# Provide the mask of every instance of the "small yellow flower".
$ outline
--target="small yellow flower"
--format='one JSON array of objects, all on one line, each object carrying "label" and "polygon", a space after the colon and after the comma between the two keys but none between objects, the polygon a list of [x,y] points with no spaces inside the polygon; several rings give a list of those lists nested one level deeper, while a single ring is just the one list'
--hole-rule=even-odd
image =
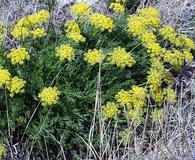
[{"label": "small yellow flower", "polygon": [[12,97],[15,95],[13,94],[23,93],[24,91],[24,89],[23,88],[26,83],[26,81],[23,81],[25,80],[19,78],[16,76],[12,78],[11,79],[10,84],[7,86],[9,87],[7,87],[10,92],[10,96]]},{"label": "small yellow flower", "polygon": [[103,60],[104,56],[101,50],[93,49],[94,50],[90,50],[92,49],[88,50],[88,52],[84,54],[85,58],[84,56],[84,60],[88,62],[89,64],[94,65],[97,63],[99,63]]},{"label": "small yellow flower", "polygon": [[66,58],[69,62],[70,61],[74,58],[75,54],[75,50],[68,44],[65,45],[65,44],[61,45],[60,47],[56,48],[57,52],[56,50],[56,56],[60,58],[60,60],[66,60]]},{"label": "small yellow flower", "polygon": [[66,34],[66,37],[71,40],[78,43],[79,42],[85,42],[86,40],[87,39],[80,34],[76,32],[70,32]]},{"label": "small yellow flower", "polygon": [[160,88],[156,89],[158,90],[151,90],[151,93],[152,97],[157,104],[161,104],[164,100],[164,94],[162,89]]},{"label": "small yellow flower", "polygon": [[16,49],[12,49],[11,51],[7,56],[7,58],[10,58],[13,65],[18,64],[22,65],[22,63],[23,65],[25,60],[29,60],[30,58],[30,56],[26,49],[20,46]]},{"label": "small yellow flower", "polygon": [[114,118],[116,118],[119,112],[118,107],[114,102],[107,102],[106,105],[103,106],[103,115],[105,119]]},{"label": "small yellow flower", "polygon": [[143,110],[140,108],[136,108],[134,109],[130,109],[129,114],[129,116],[135,125],[138,125],[144,121],[143,114]]},{"label": "small yellow flower", "polygon": [[106,16],[102,14],[97,13],[93,13],[92,16],[91,14],[89,20],[92,25],[96,28],[102,30],[100,31],[108,30],[110,32],[112,31],[114,27],[113,20],[109,17]]},{"label": "small yellow flower", "polygon": [[31,31],[32,36],[34,39],[43,37],[47,35],[46,31],[44,31],[46,30],[42,28],[38,28],[36,29]]},{"label": "small yellow flower", "polygon": [[50,16],[48,11],[44,10],[39,11],[36,15],[35,13],[35,15],[39,21],[38,23],[42,23],[43,22],[47,23],[49,19]]},{"label": "small yellow flower", "polygon": [[159,90],[157,89],[161,86],[164,76],[164,74],[160,72],[158,71],[160,70],[152,69],[148,72],[149,74],[147,77],[148,82],[150,89],[150,90],[154,91]]},{"label": "small yellow flower", "polygon": [[148,17],[152,16],[150,17],[159,17],[159,11],[154,8],[150,7],[147,8],[138,10],[138,14],[141,16]]},{"label": "small yellow flower", "polygon": [[0,68],[0,89],[4,84],[5,86],[9,85],[11,77],[11,75],[7,69]]},{"label": "small yellow flower", "polygon": [[182,64],[183,66],[185,55],[178,50],[175,49],[171,51],[169,50],[168,49],[164,55],[164,61],[169,63],[173,66],[177,68],[181,68]]},{"label": "small yellow flower", "polygon": [[126,91],[122,90],[118,92],[115,96],[115,98],[119,104],[128,106],[130,103],[131,99],[131,95],[129,91]]},{"label": "small yellow flower", "polygon": [[125,11],[125,10],[124,6],[119,3],[111,3],[109,7],[109,8],[114,10],[116,12],[124,13]]},{"label": "small yellow flower", "polygon": [[111,64],[115,64],[119,67],[121,68],[125,68],[126,66],[131,67],[135,64],[135,60],[134,59],[131,55],[131,53],[127,52],[126,52],[125,48],[117,47],[118,48],[114,48],[114,51],[110,53],[109,54],[110,57],[107,59],[109,60]]},{"label": "small yellow flower", "polygon": [[89,4],[85,3],[76,3],[78,4],[74,4],[74,5],[70,7],[70,10],[71,14],[79,16],[84,16],[89,15],[89,14],[91,10],[91,8]]},{"label": "small yellow flower", "polygon": [[146,93],[144,88],[143,87],[133,86],[132,85],[132,89],[129,91],[131,96],[130,101],[131,105],[135,108],[140,108],[144,107],[145,104],[146,106],[146,101],[147,93]]},{"label": "small yellow flower", "polygon": [[162,91],[164,91],[165,99],[167,102],[172,104],[175,103],[176,99],[176,94],[174,90],[170,87],[167,88]]},{"label": "small yellow flower", "polygon": [[191,63],[193,60],[193,56],[191,52],[187,50],[183,52],[184,58],[185,61]]},{"label": "small yellow flower", "polygon": [[67,33],[71,32],[75,32],[80,34],[80,30],[79,26],[77,22],[73,20],[69,21],[67,24],[66,22],[64,26],[66,27],[66,31]]},{"label": "small yellow flower", "polygon": [[16,26],[12,32],[13,33],[11,33],[13,37],[19,40],[23,40],[28,37],[30,37],[30,32],[28,28],[22,27],[18,27]]},{"label": "small yellow flower", "polygon": [[43,88],[42,92],[41,93],[40,92],[38,96],[41,100],[43,106],[49,105],[53,105],[57,103],[59,99],[60,92],[57,87],[50,87],[46,88]]}]

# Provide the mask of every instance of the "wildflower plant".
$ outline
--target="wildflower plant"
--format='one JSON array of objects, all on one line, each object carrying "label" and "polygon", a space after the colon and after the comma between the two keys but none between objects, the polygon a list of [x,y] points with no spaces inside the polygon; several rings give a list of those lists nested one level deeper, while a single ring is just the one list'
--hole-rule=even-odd
[{"label": "wildflower plant", "polygon": [[[50,14],[47,10],[42,10],[37,13],[30,15],[19,20],[12,31],[7,30],[11,35],[12,40],[19,42],[20,46],[14,46],[11,50],[2,46],[0,50],[0,91],[0,99],[2,105],[0,109],[1,122],[0,127],[4,129],[2,139],[7,135],[7,119],[5,113],[9,105],[10,120],[11,124],[10,133],[19,135],[19,139],[23,141],[29,138],[31,143],[42,150],[45,137],[50,145],[54,147],[60,144],[69,151],[77,152],[86,149],[82,146],[81,139],[74,133],[81,133],[86,137],[90,124],[89,120],[93,115],[93,107],[95,102],[98,77],[101,83],[98,89],[101,89],[101,103],[102,114],[105,120],[119,119],[122,127],[130,123],[134,126],[143,124],[147,109],[151,110],[155,108],[155,112],[152,111],[150,118],[154,121],[162,120],[163,110],[159,110],[163,103],[174,103],[176,99],[176,95],[174,89],[174,72],[178,73],[184,64],[192,61],[193,57],[191,50],[195,48],[193,41],[181,34],[176,32],[172,27],[163,25],[160,20],[158,11],[151,7],[140,10],[135,14],[131,15],[125,12],[123,3],[117,2],[110,6],[116,13],[107,15],[94,12],[90,5],[84,3],[72,5],[70,12],[75,20],[67,20],[63,26],[62,34],[57,35],[52,28],[53,23],[49,20]],[[150,102],[152,109],[147,106]],[[37,139],[38,143],[34,143]]]}]

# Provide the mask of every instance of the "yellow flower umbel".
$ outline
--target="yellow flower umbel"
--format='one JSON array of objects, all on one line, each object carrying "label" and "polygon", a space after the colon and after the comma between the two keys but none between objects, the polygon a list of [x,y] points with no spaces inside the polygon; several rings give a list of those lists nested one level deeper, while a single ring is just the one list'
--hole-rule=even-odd
[{"label": "yellow flower umbel", "polygon": [[134,124],[134,125],[138,125],[144,121],[143,115],[143,111],[142,108],[133,108],[135,109],[130,109],[129,113],[129,117],[130,117]]},{"label": "yellow flower umbel", "polygon": [[138,10],[138,14],[141,16],[148,17],[159,17],[159,11],[154,8],[150,7],[147,8]]},{"label": "yellow flower umbel", "polygon": [[90,50],[92,49],[88,50],[88,52],[84,54],[85,58],[84,56],[84,60],[88,62],[89,64],[94,65],[97,63],[99,63],[103,60],[104,56],[101,50],[93,49],[94,50]]},{"label": "yellow flower umbel", "polygon": [[41,93],[40,92],[38,96],[41,100],[43,106],[49,105],[53,105],[57,103],[59,99],[60,92],[57,87],[50,87],[46,88],[43,88],[42,92]]},{"label": "yellow flower umbel", "polygon": [[92,25],[96,28],[102,30],[100,31],[108,30],[110,33],[114,27],[113,20],[109,17],[106,16],[102,14],[96,13],[95,13],[91,15],[90,16],[89,20]]},{"label": "yellow flower umbel", "polygon": [[38,28],[36,29],[32,31],[31,30],[31,34],[34,39],[43,37],[47,35],[47,34],[45,30],[46,29],[40,28]]},{"label": "yellow flower umbel", "polygon": [[11,75],[7,69],[4,69],[0,68],[0,88],[4,86],[5,84],[5,86],[9,85],[11,77]]},{"label": "yellow flower umbel", "polygon": [[[25,38],[33,36],[34,38],[36,37],[40,37],[37,32],[41,33],[42,36],[46,34],[43,34],[43,30],[41,31],[40,29],[36,30],[36,28],[44,23],[48,22],[49,18],[49,12],[45,10],[42,10],[37,13],[30,15],[19,20],[19,21],[14,28],[11,34],[12,34],[14,38],[21,40],[24,40]],[[31,30],[34,30],[34,34],[32,34],[33,31]],[[34,35],[35,34],[36,34],[36,36]]]},{"label": "yellow flower umbel", "polygon": [[6,155],[6,146],[5,148],[4,144],[0,144],[0,159],[4,156]]},{"label": "yellow flower umbel", "polygon": [[107,102],[106,105],[103,106],[103,115],[105,119],[114,118],[116,118],[119,112],[118,107],[114,102]]},{"label": "yellow flower umbel", "polygon": [[85,3],[77,3],[79,4],[74,4],[74,5],[70,7],[70,10],[71,14],[79,16],[85,16],[90,14],[91,9],[89,4]]},{"label": "yellow flower umbel", "polygon": [[160,57],[164,55],[162,55],[163,50],[159,44],[160,43],[151,43],[147,45],[147,50],[148,48],[147,52],[150,53],[150,57],[152,58],[156,57]]},{"label": "yellow flower umbel", "polygon": [[193,56],[191,52],[187,50],[185,51],[183,51],[184,60],[189,63],[191,63],[193,60]]},{"label": "yellow flower umbel", "polygon": [[135,60],[134,59],[131,55],[131,53],[127,52],[126,52],[125,48],[117,47],[118,48],[114,48],[114,51],[110,53],[109,52],[109,56],[108,60],[109,60],[111,64],[115,64],[119,67],[121,68],[130,67],[135,64]]},{"label": "yellow flower umbel", "polygon": [[23,65],[25,60],[29,60],[30,58],[30,56],[26,49],[20,46],[16,49],[12,49],[11,51],[7,56],[7,58],[10,58],[13,65],[18,64],[22,65],[22,63]]},{"label": "yellow flower umbel", "polygon": [[189,50],[194,49],[195,49],[195,43],[190,39],[184,35],[183,34],[179,34],[179,37],[178,38],[181,44],[181,47],[183,47]]},{"label": "yellow flower umbel", "polygon": [[87,39],[80,34],[76,32],[70,32],[66,34],[67,38],[73,41],[78,43],[79,42],[85,42],[86,40]]},{"label": "yellow flower umbel", "polygon": [[67,33],[66,36],[67,38],[73,41],[78,43],[79,42],[85,42],[86,40],[86,38],[81,35],[80,32],[81,32],[79,26],[77,22],[76,24],[76,22],[72,20],[70,21],[66,24],[65,23],[65,27],[67,27],[66,32]]},{"label": "yellow flower umbel", "polygon": [[50,15],[48,11],[44,10],[39,11],[36,15],[35,13],[35,16],[38,20],[37,24],[38,22],[39,24],[42,23],[47,23],[49,19]]},{"label": "yellow flower umbel", "polygon": [[178,69],[180,69],[184,62],[184,58],[185,58],[183,53],[178,50],[174,49],[173,48],[172,52],[169,50],[168,49],[164,56],[164,61],[169,63],[174,67]]},{"label": "yellow flower umbel", "polygon": [[143,106],[147,103],[146,102],[147,93],[146,93],[144,88],[136,86],[132,86],[132,88],[129,92],[131,96],[130,102],[131,104],[134,108],[140,108],[145,107]]},{"label": "yellow flower umbel", "polygon": [[11,33],[13,37],[20,40],[24,40],[25,38],[30,37],[31,34],[30,33],[29,29],[28,29],[24,27],[18,27],[16,26],[12,32],[13,33]]},{"label": "yellow flower umbel", "polygon": [[130,103],[131,99],[131,95],[129,91],[126,91],[122,90],[118,92],[115,96],[115,98],[119,104],[123,106],[124,105],[128,106]]},{"label": "yellow flower umbel", "polygon": [[80,34],[80,30],[79,26],[77,22],[73,20],[70,21],[66,23],[65,23],[64,27],[65,25],[66,31],[67,33],[72,32],[76,32]]},{"label": "yellow flower umbel", "polygon": [[10,96],[12,97],[15,95],[13,94],[23,93],[24,91],[23,87],[25,86],[26,82],[27,81],[23,81],[25,80],[19,78],[16,76],[12,78],[11,79],[10,84],[7,86],[9,87],[7,87],[10,92]]},{"label": "yellow flower umbel", "polygon": [[170,87],[167,88],[162,91],[164,91],[165,99],[168,103],[173,104],[176,100],[176,94],[174,90]]},{"label": "yellow flower umbel", "polygon": [[123,5],[119,3],[111,3],[109,7],[109,8],[114,10],[115,12],[124,13],[125,11],[125,9]]},{"label": "yellow flower umbel", "polygon": [[171,43],[174,44],[178,41],[179,44],[179,41],[177,40],[176,35],[177,37],[177,32],[174,30],[172,26],[165,26],[159,30],[159,34],[163,37],[163,39],[167,40]]},{"label": "yellow flower umbel", "polygon": [[155,69],[152,69],[148,72],[149,74],[147,77],[148,82],[150,90],[154,91],[158,90],[158,87],[159,89],[161,85],[163,80],[164,76],[160,71]]},{"label": "yellow flower umbel", "polygon": [[60,47],[56,48],[57,52],[56,50],[56,56],[60,58],[60,60],[66,60],[66,58],[69,62],[70,61],[74,58],[75,54],[75,50],[68,44],[65,45],[65,44],[61,45]]}]

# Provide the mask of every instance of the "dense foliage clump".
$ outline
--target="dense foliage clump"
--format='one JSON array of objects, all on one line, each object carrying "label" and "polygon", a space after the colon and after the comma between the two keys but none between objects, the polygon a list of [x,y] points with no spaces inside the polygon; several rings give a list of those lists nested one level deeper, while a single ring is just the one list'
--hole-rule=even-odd
[{"label": "dense foliage clump", "polygon": [[[140,10],[135,14],[131,15],[125,14],[123,3],[117,2],[111,4],[110,8],[115,11],[110,16],[93,12],[91,6],[85,3],[77,4],[71,7],[71,13],[74,20],[67,21],[62,25],[64,29],[62,35],[56,35],[53,29],[53,25],[50,19],[50,14],[47,10],[42,10],[35,14],[22,18],[9,33],[14,42],[19,42],[10,50],[5,48],[1,44],[0,57],[0,100],[1,102],[0,113],[1,142],[5,139],[6,135],[15,135],[13,141],[18,142],[28,139],[34,148],[38,148],[41,153],[46,139],[51,148],[61,146],[65,148],[66,152],[74,153],[85,150],[83,143],[79,136],[87,137],[90,124],[90,119],[92,118],[96,95],[96,90],[101,88],[101,100],[104,119],[108,120],[113,119],[120,119],[121,130],[130,123],[135,127],[143,124],[146,112],[150,114],[150,121],[162,122],[164,117],[164,112],[162,106],[163,103],[174,103],[176,99],[176,94],[174,90],[174,77],[176,72],[177,74],[184,64],[192,62],[193,57],[190,51],[195,47],[194,43],[187,37],[177,32],[170,26],[165,26],[161,23],[158,10],[150,7]],[[97,87],[98,79],[101,85]],[[0,42],[5,39],[0,37]]]}]

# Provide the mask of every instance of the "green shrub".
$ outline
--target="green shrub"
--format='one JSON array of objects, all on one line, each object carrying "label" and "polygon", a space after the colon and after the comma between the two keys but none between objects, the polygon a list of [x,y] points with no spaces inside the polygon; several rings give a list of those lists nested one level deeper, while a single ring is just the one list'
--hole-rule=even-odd
[{"label": "green shrub", "polygon": [[[102,14],[92,12],[89,5],[85,4],[75,4],[71,9],[71,14],[77,17],[75,20],[69,21],[62,25],[65,29],[61,35],[56,35],[53,29],[52,21],[49,21],[49,13],[43,10],[35,14],[21,19],[10,33],[14,42],[20,42],[20,45],[14,46],[11,51],[1,46],[0,55],[1,62],[0,77],[0,98],[1,102],[0,113],[1,118],[0,125],[3,140],[6,136],[14,135],[14,142],[29,140],[29,145],[34,146],[37,155],[44,151],[45,139],[49,145],[49,149],[55,148],[60,151],[59,146],[64,147],[66,153],[84,153],[85,149],[85,145],[78,135],[87,138],[94,110],[94,106],[96,98],[96,91],[101,89],[101,100],[104,118],[107,119],[120,119],[121,130],[127,127],[127,123],[132,122],[134,127],[143,123],[144,116],[149,108],[151,115],[151,120],[162,121],[163,110],[159,110],[162,103],[174,103],[176,96],[173,89],[174,85],[174,77],[173,72],[177,74],[185,62],[192,62],[192,56],[190,50],[194,48],[194,43],[185,36],[175,32],[173,28],[169,26],[163,26],[159,18],[159,12],[152,8],[142,9],[135,15],[129,15],[125,13],[114,13],[109,17]],[[99,77],[101,85],[98,85]],[[9,110],[9,115],[5,113]]]}]

